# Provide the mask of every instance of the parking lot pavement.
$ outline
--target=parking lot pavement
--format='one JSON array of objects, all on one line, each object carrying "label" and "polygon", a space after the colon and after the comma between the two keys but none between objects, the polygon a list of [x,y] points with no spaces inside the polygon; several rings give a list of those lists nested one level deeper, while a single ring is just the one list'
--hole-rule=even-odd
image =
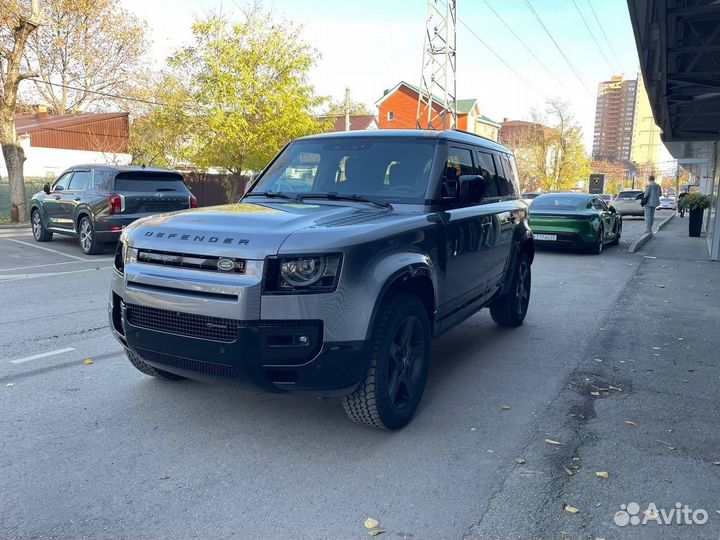
[{"label": "parking lot pavement", "polygon": [[[557,436],[557,421],[568,413],[552,406],[578,368],[600,343],[612,343],[603,331],[645,259],[611,247],[599,256],[562,252],[539,252],[534,263],[531,307],[525,324],[517,330],[499,329],[485,310],[436,341],[427,391],[414,422],[399,432],[377,432],[348,421],[337,399],[265,394],[254,389],[180,381],[151,380],[130,366],[108,329],[105,305],[111,273],[109,255],[85,258],[73,243],[41,244],[61,253],[47,253],[0,237],[0,275],[28,275],[0,281],[0,434],[0,468],[4,483],[0,495],[0,537],[76,538],[81,537],[288,538],[367,537],[362,521],[369,516],[379,520],[387,538],[456,538],[485,531],[476,525],[500,522],[494,502],[506,496],[526,504],[535,491],[509,481],[530,444]],[[547,536],[560,536],[566,512],[554,505],[539,509],[560,522],[557,529],[543,529]],[[552,479],[557,471],[528,461],[529,478]],[[18,266],[34,266],[45,257],[56,266],[18,270]],[[523,507],[508,505],[505,513],[523,512]],[[13,266],[4,262],[12,252]]]}]

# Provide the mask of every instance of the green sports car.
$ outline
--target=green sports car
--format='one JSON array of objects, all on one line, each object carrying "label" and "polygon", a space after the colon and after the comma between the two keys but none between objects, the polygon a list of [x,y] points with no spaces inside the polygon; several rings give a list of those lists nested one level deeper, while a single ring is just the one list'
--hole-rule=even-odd
[{"label": "green sports car", "polygon": [[539,196],[533,200],[529,207],[529,222],[536,245],[557,245],[568,246],[598,254],[602,252],[604,245],[615,245],[619,243],[622,232],[622,217],[613,206],[608,206],[600,196],[580,193],[547,193]]}]

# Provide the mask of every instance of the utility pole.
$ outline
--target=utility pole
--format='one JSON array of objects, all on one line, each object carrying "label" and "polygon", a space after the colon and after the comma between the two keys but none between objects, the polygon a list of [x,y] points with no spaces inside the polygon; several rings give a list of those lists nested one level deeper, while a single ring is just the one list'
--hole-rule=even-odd
[{"label": "utility pole", "polygon": [[427,0],[427,13],[423,51],[420,91],[417,110],[416,123],[418,129],[428,129],[441,130],[454,128],[457,124],[456,91],[456,42],[457,0]]},{"label": "utility pole", "polygon": [[346,87],[345,94],[345,131],[350,131],[350,89]]}]

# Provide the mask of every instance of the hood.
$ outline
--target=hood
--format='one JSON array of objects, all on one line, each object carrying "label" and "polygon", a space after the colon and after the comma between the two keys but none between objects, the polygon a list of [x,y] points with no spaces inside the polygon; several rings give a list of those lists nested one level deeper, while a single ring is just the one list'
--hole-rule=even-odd
[{"label": "hood", "polygon": [[241,203],[203,208],[153,216],[139,220],[130,226],[123,235],[133,247],[188,254],[227,256],[239,256],[249,259],[263,259],[269,255],[275,255],[286,238],[293,232],[346,218],[355,222],[375,219],[379,215],[385,215],[389,212],[383,208],[372,209],[333,204],[303,203]]}]

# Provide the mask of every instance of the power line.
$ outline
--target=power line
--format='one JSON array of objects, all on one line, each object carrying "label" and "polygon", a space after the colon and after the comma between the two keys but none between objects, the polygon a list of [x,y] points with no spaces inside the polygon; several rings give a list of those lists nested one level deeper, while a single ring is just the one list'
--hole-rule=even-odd
[{"label": "power line", "polygon": [[576,1],[577,0],[572,0],[573,3],[583,23],[600,53],[609,67],[611,72],[613,71],[613,68],[591,29],[586,20]]},{"label": "power line", "polygon": [[505,26],[508,30],[538,63],[562,86],[564,86],[564,84],[540,59],[532,50],[513,30],[509,25],[494,9],[487,0],[482,0],[486,5],[492,12]]},{"label": "power line", "polygon": [[547,102],[548,98],[513,68],[494,50],[483,40],[462,20],[458,16],[457,20],[483,45],[514,74],[536,93]]},{"label": "power line", "polygon": [[138,98],[126,97],[115,94],[112,94],[99,91],[94,91],[86,89],[42,80],[33,78],[29,78],[28,80],[38,83],[64,88],[89,94],[98,95],[111,98],[142,103],[159,106],[167,106],[167,104],[155,101],[145,100]]},{"label": "power line", "polygon": [[542,27],[557,49],[574,74],[588,94],[592,97],[593,95],[584,82],[571,62],[543,22],[533,7],[529,0],[524,1],[536,19]]},{"label": "power line", "polygon": [[599,19],[594,9],[590,0],[587,0],[588,5],[599,28],[618,66],[621,68],[622,64],[619,60],[614,50],[610,41],[607,36]]}]

